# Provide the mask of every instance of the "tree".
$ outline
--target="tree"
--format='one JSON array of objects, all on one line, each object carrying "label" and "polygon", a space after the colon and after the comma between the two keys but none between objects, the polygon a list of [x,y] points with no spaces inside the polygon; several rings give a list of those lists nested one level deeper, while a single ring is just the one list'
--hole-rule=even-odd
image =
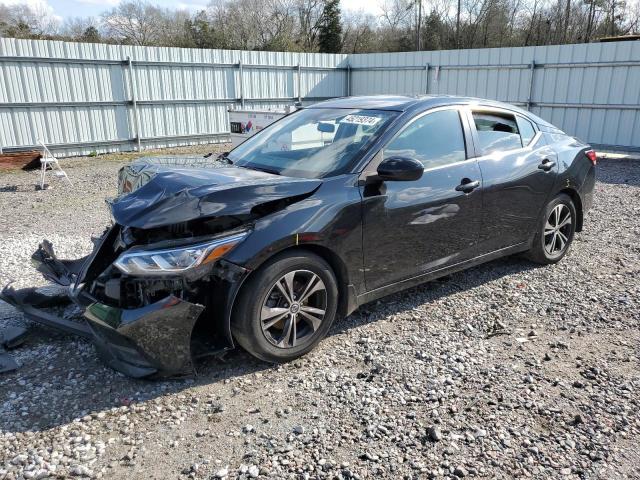
[{"label": "tree", "polygon": [[340,16],[341,16],[339,0],[325,0],[322,17],[322,21],[320,26],[318,39],[319,47],[319,51],[325,53],[340,53],[342,46],[342,26]]},{"label": "tree", "polygon": [[36,39],[44,39],[55,38],[59,33],[59,22],[51,13],[51,11],[44,8],[39,8],[21,4],[9,5],[0,4],[0,36],[5,37]]},{"label": "tree", "polygon": [[317,47],[318,34],[323,18],[324,5],[323,0],[295,0],[295,10],[297,17],[297,26],[299,31],[297,37],[297,42],[300,48],[304,51],[314,51]]},{"label": "tree", "polygon": [[[206,9],[195,13],[184,10],[161,8],[152,3],[158,0],[126,0],[97,18],[67,18],[61,27],[49,7],[34,8],[24,4],[7,5],[0,0],[0,36],[33,39],[57,39],[69,41],[119,43],[137,45],[256,50],[318,52],[392,52],[413,50],[418,43],[426,50],[464,48],[541,45],[595,41],[604,36],[640,33],[640,0],[428,0],[383,0],[379,17],[351,11],[341,12],[339,0],[212,0]],[[418,16],[420,4],[425,8]]]},{"label": "tree", "polygon": [[140,0],[128,0],[121,3],[116,7],[102,15],[103,25],[106,35],[120,42],[143,46],[144,45],[156,45],[160,38],[165,24],[161,9],[149,3],[144,2]]},{"label": "tree", "polygon": [[88,26],[82,34],[80,41],[88,43],[97,43],[101,42],[101,37],[98,30],[95,26]]},{"label": "tree", "polygon": [[344,17],[344,21],[342,45],[342,51],[346,53],[366,53],[378,51],[381,48],[378,39],[376,18],[372,15],[368,15],[361,12],[348,12]]}]

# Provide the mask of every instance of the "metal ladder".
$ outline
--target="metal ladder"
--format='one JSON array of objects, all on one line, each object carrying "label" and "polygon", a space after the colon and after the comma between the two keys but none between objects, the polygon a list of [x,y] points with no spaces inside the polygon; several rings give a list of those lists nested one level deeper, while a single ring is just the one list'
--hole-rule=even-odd
[{"label": "metal ladder", "polygon": [[51,170],[53,174],[59,177],[64,177],[70,186],[72,183],[66,173],[60,166],[57,158],[54,157],[48,148],[43,141],[38,141],[43,148],[43,154],[40,160],[41,165],[40,188],[42,190],[44,189],[45,181],[46,174],[47,170]]}]

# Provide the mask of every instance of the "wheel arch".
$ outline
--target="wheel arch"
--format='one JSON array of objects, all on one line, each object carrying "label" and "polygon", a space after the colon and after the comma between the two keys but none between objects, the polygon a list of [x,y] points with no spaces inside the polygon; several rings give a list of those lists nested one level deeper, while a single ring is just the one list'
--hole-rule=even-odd
[{"label": "wheel arch", "polygon": [[584,220],[583,211],[583,203],[580,195],[577,190],[570,188],[564,188],[557,193],[559,194],[565,194],[569,196],[572,200],[574,204],[576,211],[577,218],[576,219],[576,227],[575,231],[578,232],[582,231],[583,227],[583,218]]},{"label": "wheel arch", "polygon": [[[340,256],[328,247],[319,244],[309,243],[304,244],[290,246],[276,251],[262,259],[260,263],[254,267],[248,275],[243,279],[243,283],[238,290],[238,293],[246,285],[248,281],[265,263],[278,256],[286,253],[297,252],[303,253],[310,252],[320,257],[328,263],[332,270],[336,278],[338,289],[338,316],[346,316],[357,307],[355,290],[350,284],[347,266]],[[231,313],[227,320],[229,327],[232,320],[238,295],[236,295],[231,306]]]}]

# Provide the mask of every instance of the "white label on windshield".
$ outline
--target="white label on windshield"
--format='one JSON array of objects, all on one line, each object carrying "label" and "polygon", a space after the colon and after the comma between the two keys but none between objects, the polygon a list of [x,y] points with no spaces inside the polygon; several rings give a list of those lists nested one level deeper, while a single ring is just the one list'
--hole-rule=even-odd
[{"label": "white label on windshield", "polygon": [[381,119],[380,117],[359,115],[348,115],[342,119],[340,123],[348,123],[360,125],[372,126],[378,123]]}]

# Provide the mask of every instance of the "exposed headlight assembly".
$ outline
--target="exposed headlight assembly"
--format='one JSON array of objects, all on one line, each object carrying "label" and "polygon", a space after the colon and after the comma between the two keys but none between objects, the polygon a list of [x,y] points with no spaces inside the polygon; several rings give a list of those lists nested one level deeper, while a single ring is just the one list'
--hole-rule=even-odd
[{"label": "exposed headlight assembly", "polygon": [[130,252],[123,252],[113,264],[122,272],[129,275],[163,275],[183,272],[192,268],[212,262],[222,257],[244,239],[250,232],[243,232],[202,243],[165,249],[149,250],[142,250]]}]

